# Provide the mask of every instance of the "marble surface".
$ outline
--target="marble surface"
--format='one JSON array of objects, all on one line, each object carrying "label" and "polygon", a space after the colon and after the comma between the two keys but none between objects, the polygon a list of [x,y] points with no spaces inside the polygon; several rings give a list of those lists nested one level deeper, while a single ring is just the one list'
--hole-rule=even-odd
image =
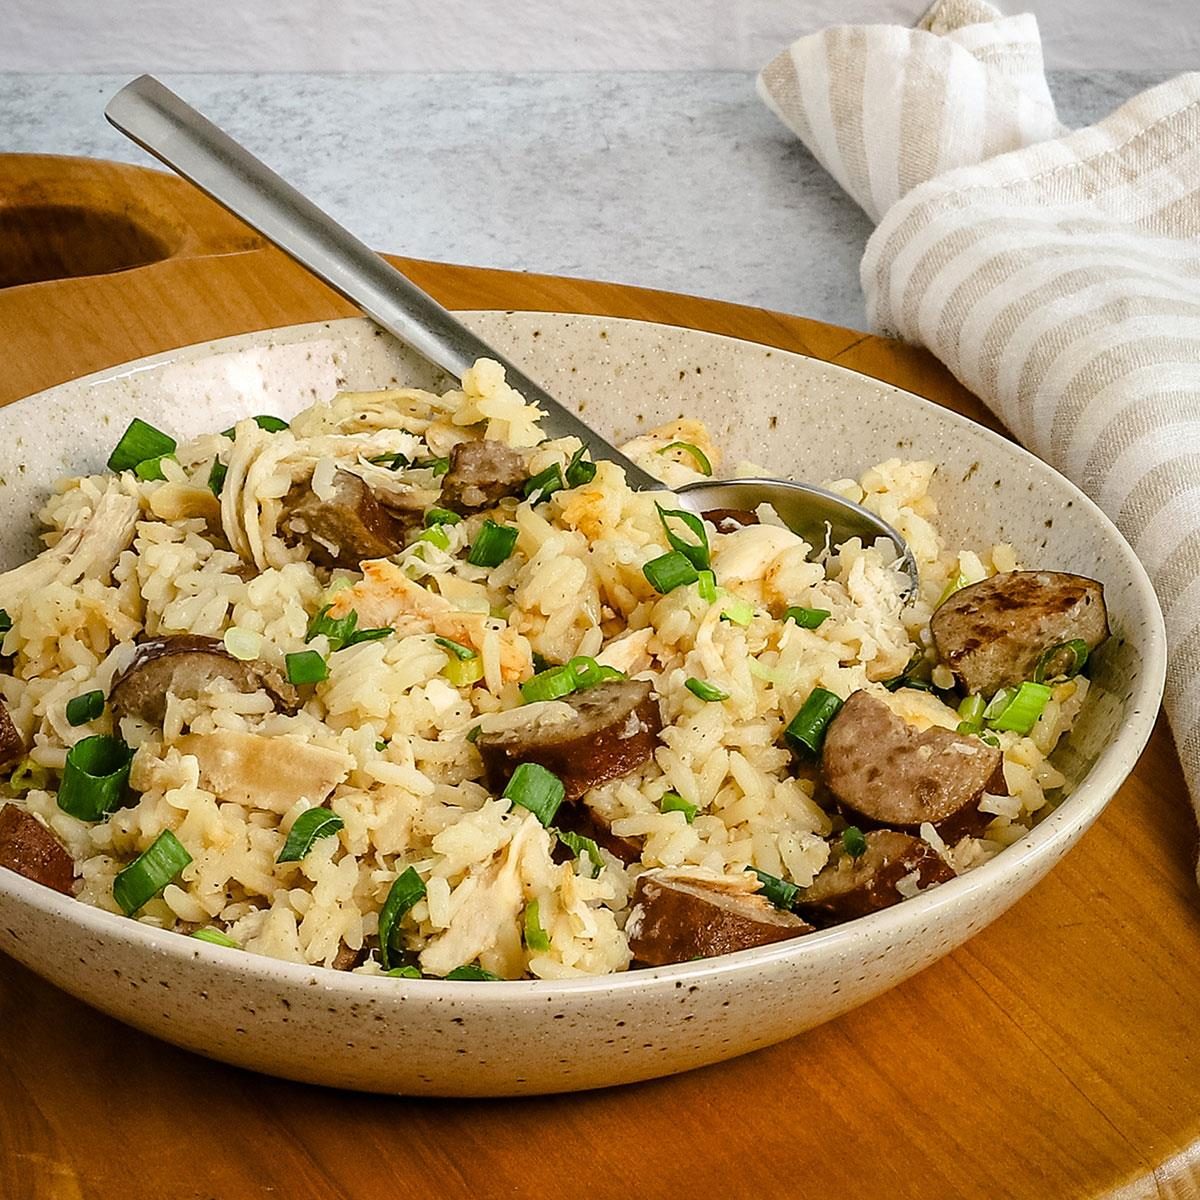
[{"label": "marble surface", "polygon": [[[752,74],[739,72],[616,72],[555,74],[166,75],[163,79],[373,246],[424,258],[614,280],[768,307],[859,328],[866,326],[857,266],[871,223],[756,98]],[[148,161],[103,119],[103,104],[127,76],[0,74],[0,152],[43,152]],[[1092,122],[1164,75],[1150,72],[1062,71],[1050,75],[1061,118],[1072,126]]]}]

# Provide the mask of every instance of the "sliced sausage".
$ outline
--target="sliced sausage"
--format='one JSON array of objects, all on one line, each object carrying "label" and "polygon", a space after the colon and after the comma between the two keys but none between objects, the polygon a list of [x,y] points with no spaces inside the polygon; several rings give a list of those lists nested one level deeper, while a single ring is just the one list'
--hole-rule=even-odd
[{"label": "sliced sausage", "polygon": [[6,867],[27,878],[67,895],[73,894],[74,878],[74,861],[53,833],[32,814],[9,804],[0,809],[0,866]]},{"label": "sliced sausage", "polygon": [[339,469],[333,479],[334,494],[328,499],[321,499],[307,485],[293,490],[285,502],[284,527],[307,544],[314,560],[326,566],[356,568],[364,560],[387,557],[404,548],[407,535],[421,522],[415,514],[399,515],[379,502],[366,484],[354,474]]},{"label": "sliced sausage", "polygon": [[642,847],[640,842],[618,836],[613,833],[609,822],[586,803],[564,805],[559,809],[555,821],[557,827],[590,839],[627,865],[641,861]]},{"label": "sliced sausage", "polygon": [[131,664],[113,680],[109,695],[109,702],[116,717],[135,716],[151,724],[161,724],[165,716],[168,692],[178,698],[196,698],[218,680],[224,680],[236,690],[245,693],[266,690],[278,708],[287,713],[299,711],[300,699],[297,689],[274,667],[261,663],[244,662],[231,655],[220,640],[202,635],[175,634],[141,642]]},{"label": "sliced sausage", "polygon": [[24,741],[16,727],[5,705],[0,701],[0,766],[5,766],[20,758],[27,752]]},{"label": "sliced sausage", "polygon": [[480,734],[475,744],[483,760],[488,786],[499,794],[519,764],[533,761],[553,772],[564,784],[566,800],[575,800],[592,788],[632,772],[650,758],[663,725],[658,703],[649,682],[620,679],[608,681],[561,699],[575,711],[574,721],[549,723],[536,720],[514,728]]},{"label": "sliced sausage", "polygon": [[701,514],[703,518],[714,525],[718,533],[726,534],[749,525],[756,525],[760,523],[759,518],[755,512],[748,510],[725,508],[708,510]]},{"label": "sliced sausage", "polygon": [[895,714],[887,704],[865,690],[853,693],[827,728],[821,759],[824,781],[842,807],[870,823],[916,831],[924,821],[956,833],[980,829],[993,818],[977,810],[983,793],[1006,794],[1000,749],[989,746],[977,738],[936,726],[920,731]]},{"label": "sliced sausage", "polygon": [[529,478],[528,464],[524,455],[500,442],[491,440],[461,442],[451,450],[449,467],[442,484],[442,505],[460,513],[479,511],[493,506],[505,497],[518,495]]},{"label": "sliced sausage", "polygon": [[1110,636],[1102,585],[1091,578],[1060,572],[1024,571],[1001,573],[955,592],[935,610],[929,628],[938,654],[969,692],[990,696],[1000,689],[1032,678],[1041,655],[1052,646],[1074,639],[1082,639],[1091,651]]},{"label": "sliced sausage", "polygon": [[822,918],[831,923],[847,921],[889,907],[904,898],[897,886],[899,881],[917,873],[916,884],[921,890],[954,877],[955,873],[925,840],[897,830],[879,829],[865,833],[866,850],[856,858],[847,853],[839,838],[826,865],[797,900],[797,906],[815,920]]},{"label": "sliced sausage", "polygon": [[720,955],[784,940],[810,932],[814,927],[793,913],[778,908],[747,886],[754,886],[740,879],[708,880],[666,871],[649,871],[638,877],[625,930],[634,960],[653,967]]},{"label": "sliced sausage", "polygon": [[354,951],[344,942],[340,942],[338,950],[330,965],[333,970],[344,971],[351,971],[364,963],[369,955],[369,948],[365,945]]}]

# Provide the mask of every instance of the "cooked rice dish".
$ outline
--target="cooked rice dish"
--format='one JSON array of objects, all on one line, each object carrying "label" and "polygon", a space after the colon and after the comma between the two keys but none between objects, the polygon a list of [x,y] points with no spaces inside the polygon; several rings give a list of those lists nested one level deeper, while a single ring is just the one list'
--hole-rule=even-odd
[{"label": "cooked rice dish", "polygon": [[[914,593],[889,544],[810,547],[770,511],[684,515],[674,494],[630,491],[621,470],[572,439],[542,441],[538,411],[506,384],[499,365],[483,359],[446,395],[409,388],[342,394],[284,421],[257,417],[183,443],[135,421],[113,454],[110,472],[60,481],[39,514],[45,551],[1,577],[0,863],[112,913],[254,953],[374,975],[561,979],[702,957],[792,937],[899,902],[998,855],[1053,808],[1065,780],[1047,758],[1086,702],[1086,656],[1107,635],[1099,584],[1018,563],[1011,546],[946,547],[938,531],[931,462],[890,460],[826,486],[882,516],[907,540],[921,574]],[[672,488],[705,476],[756,474],[748,463],[726,470],[703,424],[683,419],[628,442],[624,452]]]}]

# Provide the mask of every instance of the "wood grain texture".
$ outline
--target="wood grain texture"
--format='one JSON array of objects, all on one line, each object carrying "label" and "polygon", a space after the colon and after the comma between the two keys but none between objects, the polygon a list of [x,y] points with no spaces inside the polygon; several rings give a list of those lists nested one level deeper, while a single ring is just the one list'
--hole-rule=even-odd
[{"label": "wood grain texture", "polygon": [[[577,1096],[503,1101],[405,1100],[339,1093],[256,1076],[187,1054],[117,1024],[54,989],[9,960],[0,960],[0,1196],[18,1198],[349,1197],[632,1196],[787,1195],[908,1198],[1200,1197],[1200,900],[1192,873],[1195,831],[1174,747],[1162,723],[1134,774],[1078,848],[1030,895],[959,951],[865,1007],[783,1045],[681,1077]],[[203,257],[185,242],[163,260],[131,271],[0,289],[0,403],[123,360],[206,339],[276,325],[347,315],[350,309],[272,250],[243,250]],[[995,426],[979,404],[925,353],[899,344],[790,316],[616,285],[396,260],[448,306],[603,313],[692,326],[814,355],[898,384]],[[192,230],[214,219],[210,204],[171,193],[170,204],[193,204]]]}]

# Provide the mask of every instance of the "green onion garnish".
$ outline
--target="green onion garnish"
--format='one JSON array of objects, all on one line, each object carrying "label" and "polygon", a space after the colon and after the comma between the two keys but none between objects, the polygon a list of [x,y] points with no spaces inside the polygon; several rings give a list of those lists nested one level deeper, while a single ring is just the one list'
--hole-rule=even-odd
[{"label": "green onion garnish", "polygon": [[646,563],[643,568],[643,574],[659,594],[667,594],[678,587],[698,581],[698,572],[686,555],[678,551],[672,551]]},{"label": "green onion garnish", "polygon": [[387,466],[390,470],[395,471],[409,466],[409,458],[401,452],[395,452],[373,457],[367,460],[371,464],[376,465]]},{"label": "green onion garnish", "polygon": [[520,691],[524,702],[531,703],[552,700],[571,694],[577,690],[578,682],[576,674],[569,664],[563,664],[540,672],[521,684]]},{"label": "green onion garnish", "polygon": [[746,867],[758,877],[761,884],[761,894],[777,907],[783,909],[790,909],[794,903],[799,890],[798,886],[754,867]]},{"label": "green onion garnish", "polygon": [[0,635],[7,633],[13,626],[13,620],[6,610],[0,609]]},{"label": "green onion garnish", "polygon": [[288,834],[284,845],[276,859],[276,863],[298,862],[307,855],[317,840],[335,834],[344,827],[343,819],[327,808],[317,807],[305,811],[297,817]]},{"label": "green onion garnish", "polygon": [[426,893],[426,886],[415,869],[410,866],[394,880],[379,915],[378,933],[380,942],[380,963],[385,970],[390,969],[392,948],[400,920]]},{"label": "green onion garnish", "polygon": [[[269,415],[258,415],[253,418],[256,425],[261,429],[268,432],[279,432],[289,428],[288,423],[277,417]],[[234,438],[236,434],[236,425],[222,431],[221,436],[229,438]]]},{"label": "green onion garnish", "polygon": [[788,607],[785,613],[784,622],[791,620],[803,629],[814,629],[820,626],[831,614],[829,610],[804,607]]},{"label": "green onion garnish", "polygon": [[456,658],[449,660],[441,672],[451,684],[457,687],[464,687],[472,685],[482,679],[484,674],[484,668],[482,659],[475,655],[469,659],[464,660]]},{"label": "green onion garnish", "polygon": [[456,658],[465,661],[477,657],[476,650],[448,638],[438,636],[434,638],[436,644],[446,650]]},{"label": "green onion garnish", "polygon": [[545,767],[533,762],[523,762],[517,766],[502,794],[503,798],[510,800],[512,804],[522,807],[533,813],[543,826],[550,826],[565,794],[565,789],[560,779]]},{"label": "green onion garnish", "polygon": [[212,927],[206,927],[194,931],[189,935],[193,938],[216,945],[240,950],[240,944],[220,930]]},{"label": "green onion garnish", "polygon": [[687,824],[692,824],[698,811],[698,806],[688,802],[676,792],[668,791],[661,798],[659,807],[661,812],[666,813],[678,811],[683,813]]},{"label": "green onion garnish", "polygon": [[112,888],[113,897],[126,916],[131,916],[162,891],[193,859],[171,831],[165,829],[147,849],[116,875]]},{"label": "green onion garnish", "polygon": [[968,580],[962,572],[958,571],[950,578],[936,604],[935,608],[939,607],[955,593],[968,585]]},{"label": "green onion garnish", "polygon": [[326,661],[318,652],[310,651],[288,653],[285,657],[286,672],[289,682],[296,685],[314,684],[328,679],[329,669]]},{"label": "green onion garnish", "polygon": [[75,697],[68,701],[65,708],[65,712],[68,723],[74,727],[86,724],[100,716],[104,710],[105,698],[103,691],[94,690]]},{"label": "green onion garnish", "polygon": [[567,486],[571,488],[579,487],[591,482],[595,477],[597,468],[593,462],[585,460],[583,456],[587,453],[588,448],[585,443],[573,454],[565,470],[565,478]]},{"label": "green onion garnish", "polygon": [[982,695],[975,694],[966,696],[958,705],[958,714],[961,719],[956,729],[956,733],[968,735],[978,734],[982,728],[986,704]]},{"label": "green onion garnish", "polygon": [[357,628],[358,615],[356,610],[350,610],[345,616],[335,619],[328,616],[331,605],[327,604],[316,613],[309,622],[305,638],[306,642],[321,634],[325,635],[329,642],[331,652],[363,642],[375,640],[386,637],[394,631],[389,627],[362,629]]},{"label": "green onion garnish", "polygon": [[132,752],[120,739],[103,735],[96,735],[81,740],[68,751],[57,801],[62,810],[82,820],[96,821],[121,804],[129,774]]},{"label": "green onion garnish", "polygon": [[498,566],[509,558],[515,547],[518,535],[516,526],[498,524],[488,518],[471,546],[467,561],[472,565],[490,568]]},{"label": "green onion garnish", "polygon": [[48,770],[35,762],[31,758],[27,757],[20,761],[13,771],[8,782],[9,789],[16,794],[23,794],[32,790],[46,790],[50,781]]},{"label": "green onion garnish", "polygon": [[[706,529],[703,519],[696,514],[685,510],[666,510],[656,502],[656,508],[667,539],[672,549],[686,556],[697,571],[710,569],[710,553]],[[668,518],[674,518],[682,522],[697,538],[696,542],[689,541],[673,531]]]},{"label": "green onion garnish", "polygon": [[685,682],[684,686],[694,695],[705,702],[720,702],[729,698],[730,693],[705,681],[690,676]]},{"label": "green onion garnish", "polygon": [[785,730],[785,736],[794,749],[813,756],[820,752],[827,727],[842,706],[841,699],[828,690],[818,687],[810,695]]},{"label": "green onion garnish", "polygon": [[[1072,639],[1049,647],[1039,658],[1034,673],[1034,682],[1043,684],[1048,679],[1070,679],[1080,672],[1088,660],[1089,650],[1087,643],[1081,639]],[[1067,661],[1061,661],[1068,655]]]},{"label": "green onion garnish", "polygon": [[1028,734],[1041,715],[1052,694],[1052,689],[1044,684],[1025,681],[1009,696],[1004,704],[988,718],[988,724],[994,730],[1011,731],[1023,735]]},{"label": "green onion garnish", "polygon": [[662,455],[676,449],[685,451],[696,461],[698,469],[703,475],[712,477],[713,471],[711,462],[702,450],[694,444],[683,441],[675,441],[657,450],[658,454]]},{"label": "green onion garnish", "polygon": [[465,734],[465,740],[470,744],[475,744],[482,731],[481,725],[475,725]]},{"label": "green onion garnish", "polygon": [[994,748],[1000,748],[1000,743],[998,737],[993,733],[985,731],[978,735],[981,741]]},{"label": "green onion garnish", "polygon": [[440,526],[433,526],[423,531],[418,540],[431,544],[443,551],[449,551],[450,539],[444,528]]},{"label": "green onion garnish", "polygon": [[698,571],[698,594],[700,599],[710,604],[715,602],[717,598],[717,591],[714,572],[708,569]]},{"label": "green onion garnish", "polygon": [[460,523],[462,519],[459,514],[445,508],[433,507],[424,514],[424,525],[428,528],[443,525],[451,525]]},{"label": "green onion garnish", "polygon": [[1015,695],[1016,689],[1012,687],[1003,687],[996,692],[986,706],[982,715],[984,721],[989,723],[992,719],[1000,714],[1009,704]]},{"label": "green onion garnish", "polygon": [[174,455],[165,454],[157,457],[144,460],[136,464],[133,469],[136,476],[145,482],[164,480],[165,476],[162,467],[163,460],[174,459]]},{"label": "green onion garnish", "polygon": [[861,830],[855,826],[848,826],[842,833],[842,843],[844,851],[852,858],[856,859],[862,856],[868,848],[866,839]]},{"label": "green onion garnish", "polygon": [[726,599],[719,619],[736,625],[743,628],[749,626],[754,616],[754,608],[753,604],[740,597],[731,596]]},{"label": "green onion garnish", "polygon": [[416,979],[418,980],[422,978],[421,971],[416,966],[410,965],[404,965],[387,970],[383,973],[389,977],[399,978]]},{"label": "green onion garnish", "polygon": [[219,497],[222,491],[228,469],[226,464],[222,463],[219,459],[214,459],[208,478],[208,486],[215,496]]},{"label": "green onion garnish", "polygon": [[591,878],[597,878],[604,866],[604,861],[597,843],[591,838],[566,830],[556,829],[555,833],[558,839],[571,850],[577,859],[586,854],[592,864]]},{"label": "green onion garnish", "polygon": [[112,471],[121,471],[136,468],[138,464],[173,453],[178,445],[173,438],[138,418],[133,418],[108,459],[107,466]]},{"label": "green onion garnish", "polygon": [[528,479],[523,488],[523,495],[531,504],[535,505],[548,498],[555,492],[564,488],[564,480],[561,467],[555,463]]},{"label": "green onion garnish", "polygon": [[472,982],[493,981],[500,981],[501,977],[490,972],[474,964],[468,964],[453,969],[444,977],[448,981],[468,981]]},{"label": "green onion garnish", "polygon": [[381,753],[386,751],[388,747],[388,741],[384,739],[380,739],[375,742],[375,750]]},{"label": "green onion garnish", "polygon": [[550,940],[540,921],[538,900],[534,899],[526,907],[524,917],[524,933],[526,946],[532,951],[543,953],[548,952],[550,948]]}]

